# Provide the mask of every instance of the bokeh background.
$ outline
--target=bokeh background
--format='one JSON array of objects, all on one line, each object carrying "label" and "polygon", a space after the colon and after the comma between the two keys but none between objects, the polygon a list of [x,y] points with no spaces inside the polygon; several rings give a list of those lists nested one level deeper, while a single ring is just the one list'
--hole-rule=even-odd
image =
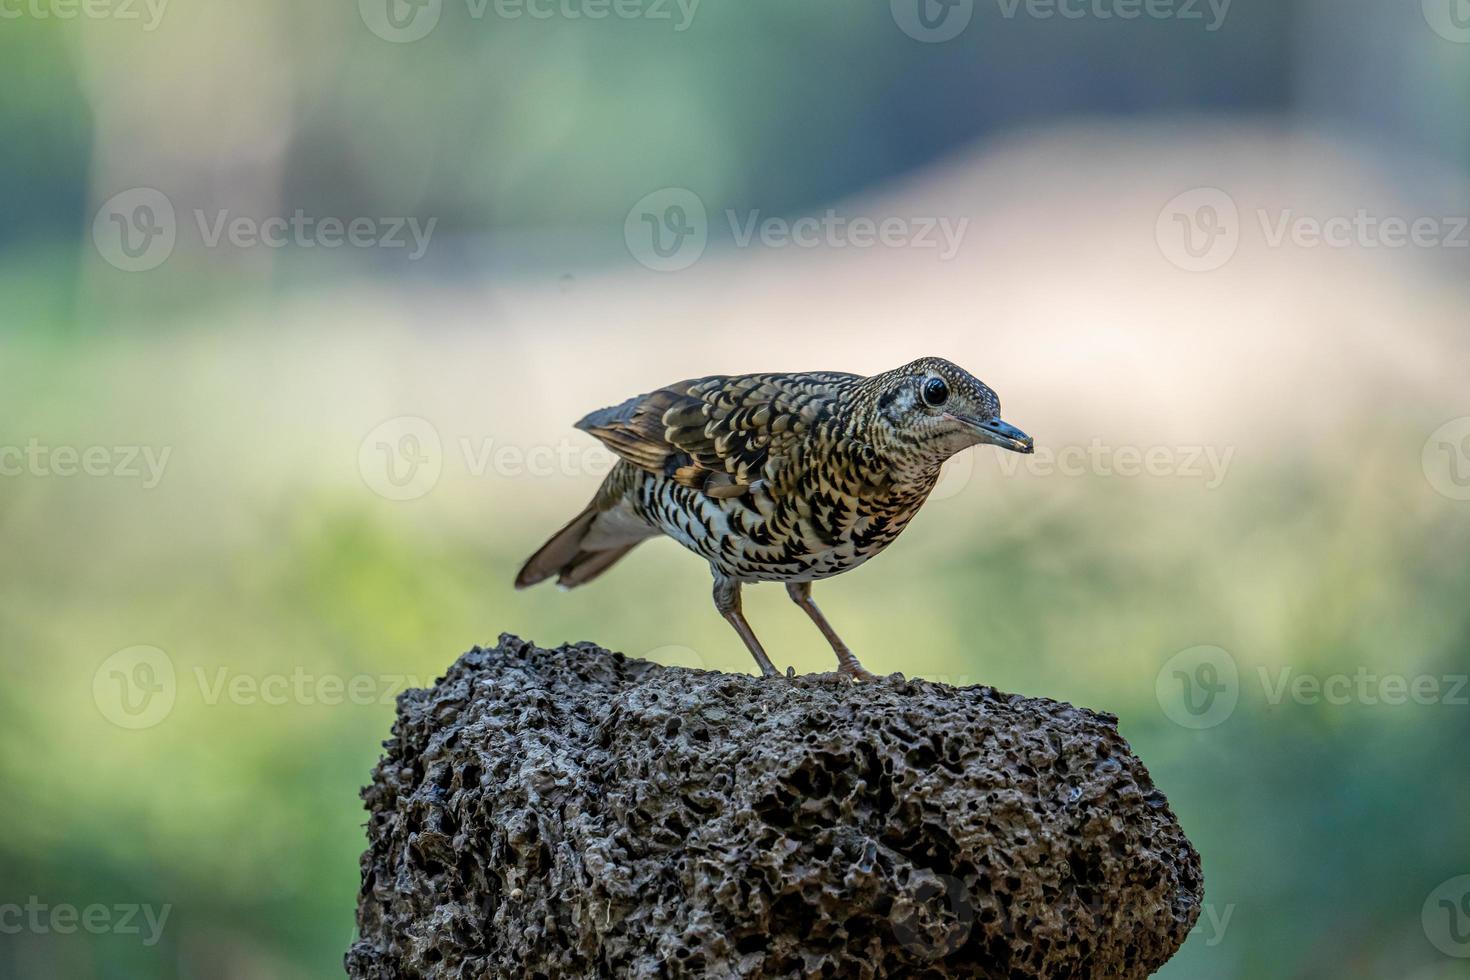
[{"label": "bokeh background", "polygon": [[[710,606],[705,569],[671,542],[651,542],[583,591],[511,590],[517,564],[591,495],[609,459],[570,425],[585,412],[681,377],[759,370],[883,370],[925,353],[951,357],[991,383],[1041,451],[1027,460],[982,448],[959,458],[908,533],[880,560],[818,588],[819,602],[871,668],[1042,695],[1114,712],[1203,855],[1209,907],[1165,978],[1470,977],[1470,472],[1470,5],[1460,0],[896,0],[876,3],[635,0],[31,1],[0,6],[0,651],[0,974],[13,977],[298,978],[336,975],[352,936],[364,784],[403,686],[430,683],[462,650],[510,630],[548,645],[582,638],[666,663],[747,672],[750,658]],[[828,670],[830,652],[780,588],[749,590],[746,609],[779,664]]]}]

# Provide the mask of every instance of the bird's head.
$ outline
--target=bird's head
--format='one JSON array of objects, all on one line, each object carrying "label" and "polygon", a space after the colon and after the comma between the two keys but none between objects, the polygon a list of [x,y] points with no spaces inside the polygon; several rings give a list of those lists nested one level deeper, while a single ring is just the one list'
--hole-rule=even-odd
[{"label": "bird's head", "polygon": [[999,398],[991,388],[952,362],[936,357],[925,357],[869,379],[865,389],[873,400],[874,422],[888,435],[888,444],[900,450],[904,448],[941,461],[971,446],[989,444],[1023,454],[1033,453],[1033,438],[1001,419]]}]

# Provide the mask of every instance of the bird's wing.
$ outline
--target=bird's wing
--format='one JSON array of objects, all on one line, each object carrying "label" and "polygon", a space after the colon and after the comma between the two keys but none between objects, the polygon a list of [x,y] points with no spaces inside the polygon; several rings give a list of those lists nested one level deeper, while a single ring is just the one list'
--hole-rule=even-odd
[{"label": "bird's wing", "polygon": [[706,377],[680,382],[588,415],[576,427],[597,437],[622,458],[639,467],[717,497],[740,495],[759,480],[775,486],[810,426],[829,413],[840,388],[858,376],[833,372]]}]

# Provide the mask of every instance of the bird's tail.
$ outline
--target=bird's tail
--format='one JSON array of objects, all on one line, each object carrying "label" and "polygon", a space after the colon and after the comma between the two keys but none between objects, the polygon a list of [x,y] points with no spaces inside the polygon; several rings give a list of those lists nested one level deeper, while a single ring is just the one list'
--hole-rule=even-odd
[{"label": "bird's tail", "polygon": [[630,533],[630,522],[623,512],[628,506],[619,499],[609,508],[604,497],[610,488],[606,482],[603,489],[586,508],[555,534],[528,559],[515,579],[515,587],[520,590],[556,575],[559,587],[570,588],[585,584],[604,572],[644,539],[659,533],[638,521]]}]

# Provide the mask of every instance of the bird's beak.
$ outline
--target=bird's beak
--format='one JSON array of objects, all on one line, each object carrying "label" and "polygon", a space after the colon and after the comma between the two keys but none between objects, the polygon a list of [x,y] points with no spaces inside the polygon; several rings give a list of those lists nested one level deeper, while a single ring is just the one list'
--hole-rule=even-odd
[{"label": "bird's beak", "polygon": [[1030,454],[1034,452],[1034,441],[1029,435],[998,418],[986,419],[975,419],[951,415],[955,420],[972,427],[984,442],[1022,454]]}]

